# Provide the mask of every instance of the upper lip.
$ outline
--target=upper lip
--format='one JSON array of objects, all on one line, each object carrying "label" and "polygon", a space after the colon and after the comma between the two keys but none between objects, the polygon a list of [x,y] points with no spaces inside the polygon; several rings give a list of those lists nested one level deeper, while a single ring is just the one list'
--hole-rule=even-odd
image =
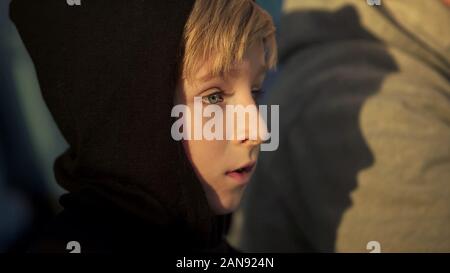
[{"label": "upper lip", "polygon": [[240,167],[233,169],[227,172],[228,173],[237,171],[241,170],[248,171],[250,170],[255,166],[256,162],[257,161],[253,161],[249,162],[240,166]]}]

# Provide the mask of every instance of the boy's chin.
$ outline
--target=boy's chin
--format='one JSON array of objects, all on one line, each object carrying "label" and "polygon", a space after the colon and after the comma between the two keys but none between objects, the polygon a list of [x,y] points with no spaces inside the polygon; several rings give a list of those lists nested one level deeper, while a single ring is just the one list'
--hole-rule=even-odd
[{"label": "boy's chin", "polygon": [[241,201],[241,196],[237,197],[226,198],[228,199],[221,202],[218,200],[209,203],[213,212],[217,215],[224,215],[232,213],[238,209]]}]

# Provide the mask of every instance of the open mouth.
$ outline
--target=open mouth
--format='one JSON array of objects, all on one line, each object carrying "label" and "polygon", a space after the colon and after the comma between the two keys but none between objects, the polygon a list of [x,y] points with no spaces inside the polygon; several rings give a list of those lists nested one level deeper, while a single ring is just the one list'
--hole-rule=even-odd
[{"label": "open mouth", "polygon": [[255,165],[255,162],[251,162],[246,164],[241,167],[231,171],[231,172],[244,173],[248,173],[252,171]]},{"label": "open mouth", "polygon": [[243,173],[247,173],[251,172],[251,171],[253,168],[253,166],[245,166],[247,167],[243,167],[235,170],[232,172]]},{"label": "open mouth", "polygon": [[250,172],[251,173],[255,166],[255,162],[251,162],[239,168],[235,169],[231,171],[226,172],[226,175],[236,180],[241,183],[247,182],[250,176]]}]

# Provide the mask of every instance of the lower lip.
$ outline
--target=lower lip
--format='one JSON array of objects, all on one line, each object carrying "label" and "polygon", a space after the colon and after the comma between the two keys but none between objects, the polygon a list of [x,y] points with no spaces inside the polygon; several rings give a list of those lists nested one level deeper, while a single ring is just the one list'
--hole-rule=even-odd
[{"label": "lower lip", "polygon": [[241,184],[246,184],[249,180],[251,172],[251,171],[249,172],[241,172],[243,173],[235,172],[230,172],[226,174],[229,177]]}]

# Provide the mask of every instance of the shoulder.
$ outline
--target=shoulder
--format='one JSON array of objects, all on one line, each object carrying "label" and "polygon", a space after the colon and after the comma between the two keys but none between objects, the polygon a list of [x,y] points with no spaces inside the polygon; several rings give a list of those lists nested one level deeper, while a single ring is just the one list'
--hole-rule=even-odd
[{"label": "shoulder", "polygon": [[112,248],[110,247],[108,242],[114,241],[110,235],[106,226],[102,226],[100,222],[96,221],[91,221],[90,217],[86,215],[79,215],[78,213],[68,210],[64,210],[55,217],[36,237],[33,241],[28,251],[31,253],[73,253],[110,252]]}]

